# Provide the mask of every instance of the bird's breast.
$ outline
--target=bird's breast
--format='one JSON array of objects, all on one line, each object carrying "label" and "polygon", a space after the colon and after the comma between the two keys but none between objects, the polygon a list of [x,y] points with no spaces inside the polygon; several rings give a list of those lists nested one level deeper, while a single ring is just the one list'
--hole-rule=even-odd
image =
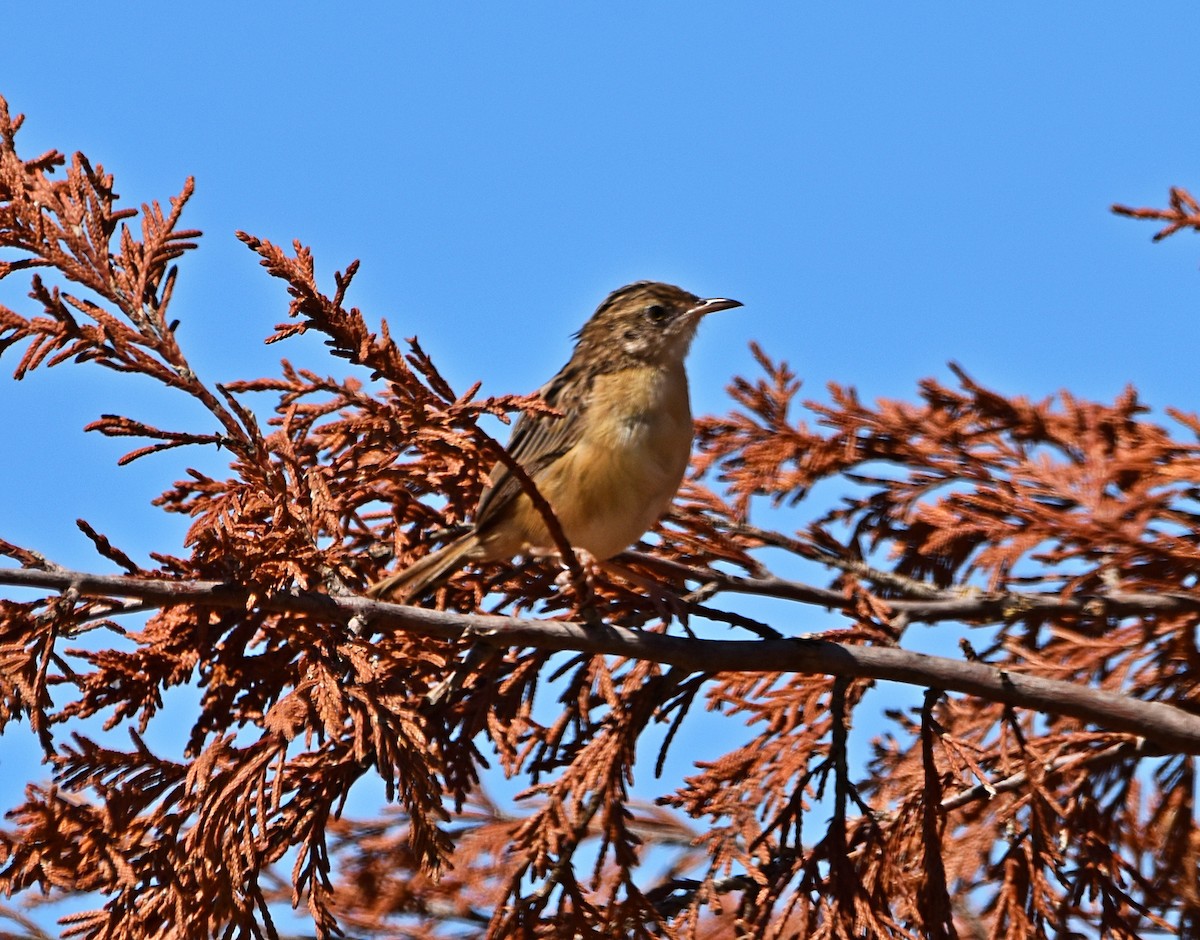
[{"label": "bird's breast", "polygon": [[649,366],[628,369],[596,377],[586,408],[586,416],[579,441],[563,458],[551,466],[538,484],[554,508],[569,541],[599,558],[608,558],[633,544],[662,514],[677,491],[688,464],[693,437],[686,376],[681,363],[677,367]]},{"label": "bird's breast", "polygon": [[586,410],[588,418],[583,429],[583,438],[588,446],[615,449],[630,458],[648,459],[653,463],[668,463],[673,468],[686,463],[692,440],[692,427],[686,374],[681,365],[677,367],[649,366],[627,369],[599,376],[595,380]]}]

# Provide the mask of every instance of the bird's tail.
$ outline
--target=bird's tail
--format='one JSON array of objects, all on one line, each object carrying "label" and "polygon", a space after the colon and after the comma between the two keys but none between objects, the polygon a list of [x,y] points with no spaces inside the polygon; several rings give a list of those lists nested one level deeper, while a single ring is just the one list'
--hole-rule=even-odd
[{"label": "bird's tail", "polygon": [[368,587],[367,596],[383,600],[398,601],[411,600],[438,584],[462,566],[479,543],[475,533],[471,532],[418,560],[408,567]]}]

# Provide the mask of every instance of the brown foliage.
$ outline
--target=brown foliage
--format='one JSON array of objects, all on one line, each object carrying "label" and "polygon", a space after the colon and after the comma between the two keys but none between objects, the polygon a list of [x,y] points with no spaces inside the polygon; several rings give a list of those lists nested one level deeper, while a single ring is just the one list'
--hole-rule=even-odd
[{"label": "brown foliage", "polygon": [[[67,919],[73,937],[276,936],[279,910],[304,905],[319,936],[636,936],[1017,937],[1058,935],[1088,925],[1117,938],[1200,930],[1194,755],[1200,751],[1197,662],[1200,418],[1171,412],[1182,435],[1152,421],[1132,389],[1112,403],[1011,398],[982,387],[957,368],[958,388],[923,382],[918,401],[865,404],[841,386],[797,421],[796,377],[756,346],[762,377],[733,380],[731,414],[702,420],[694,475],[649,544],[565,583],[551,559],[468,569],[438,591],[434,612],[363,600],[363,585],[429,550],[432,535],[466,519],[498,447],[477,420],[547,407],[535,397],[454,392],[414,339],[401,346],[345,303],[355,264],[322,294],[310,252],[239,236],[291,295],[290,319],[267,342],[314,330],[355,373],[341,379],[282,364],[279,376],[207,388],[189,366],[168,316],[177,262],[200,234],[178,228],[192,185],[162,208],[117,209],[111,178],[81,156],[17,157],[14,121],[0,100],[0,248],[15,250],[0,278],[33,268],[31,315],[0,306],[0,349],[20,351],[15,375],[73,360],[147,376],[203,405],[214,430],[177,432],[106,414],[89,428],[138,442],[125,461],[184,445],[223,448],[232,458],[223,480],[192,471],[154,501],[161,509],[190,516],[186,558],[159,554],[143,565],[81,521],[96,550],[125,576],[65,572],[31,549],[0,543],[17,567],[0,570],[0,582],[57,588],[44,599],[0,602],[0,731],[27,721],[46,751],[53,779],[30,786],[0,836],[0,884],[8,893],[93,894],[99,908]],[[692,730],[697,702],[743,731],[742,743],[663,788],[656,806],[635,802],[628,789],[650,726],[665,725],[664,752]],[[888,713],[866,768],[848,754],[853,722],[877,676],[928,688],[920,709]],[[801,638],[718,601],[752,594],[839,612],[841,627]],[[190,683],[202,689],[180,760],[154,753],[142,735],[165,716],[164,693]],[[764,500],[791,505],[828,480],[845,498],[790,534],[750,523]],[[979,629],[957,660],[905,653],[906,632],[916,622]],[[366,777],[382,780],[390,806],[377,820],[342,819],[344,801]],[[488,755],[529,788],[508,810],[491,801],[479,783]],[[820,586],[778,577],[764,559],[781,557],[829,576]],[[85,718],[126,733],[97,740],[78,731]],[[271,395],[274,414],[263,426],[245,403]],[[38,929],[10,908],[21,936]]]}]

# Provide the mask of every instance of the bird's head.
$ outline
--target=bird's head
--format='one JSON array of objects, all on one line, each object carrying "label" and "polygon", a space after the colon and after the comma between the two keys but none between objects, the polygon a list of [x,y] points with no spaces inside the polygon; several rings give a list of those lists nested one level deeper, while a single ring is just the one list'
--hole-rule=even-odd
[{"label": "bird's head", "polygon": [[703,299],[678,287],[660,282],[640,281],[615,290],[607,297],[577,335],[577,353],[585,352],[592,357],[606,359],[633,359],[644,362],[683,361],[700,320],[708,313],[740,306],[739,301],[722,298]]}]

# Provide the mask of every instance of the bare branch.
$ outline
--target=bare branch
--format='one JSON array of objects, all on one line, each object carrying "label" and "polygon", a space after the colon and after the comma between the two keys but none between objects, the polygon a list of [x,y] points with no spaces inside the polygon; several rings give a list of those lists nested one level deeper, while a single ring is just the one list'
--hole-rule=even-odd
[{"label": "bare branch", "polygon": [[[883,680],[964,693],[1008,705],[1077,718],[1116,731],[1140,735],[1167,749],[1200,754],[1200,718],[1166,704],[1133,700],[1126,695],[962,661],[882,647],[862,647],[809,638],[755,641],[732,641],[684,639],[608,625],[455,613],[381,602],[363,598],[296,593],[259,598],[263,611],[315,614],[345,624],[355,617],[366,617],[378,628],[393,628],[442,639],[469,638],[490,644],[645,659],[698,672],[788,672]],[[182,582],[30,569],[0,571],[0,583],[75,591],[110,598],[134,597],[168,606],[181,603],[244,610],[253,596],[248,590],[215,582]]]}]

